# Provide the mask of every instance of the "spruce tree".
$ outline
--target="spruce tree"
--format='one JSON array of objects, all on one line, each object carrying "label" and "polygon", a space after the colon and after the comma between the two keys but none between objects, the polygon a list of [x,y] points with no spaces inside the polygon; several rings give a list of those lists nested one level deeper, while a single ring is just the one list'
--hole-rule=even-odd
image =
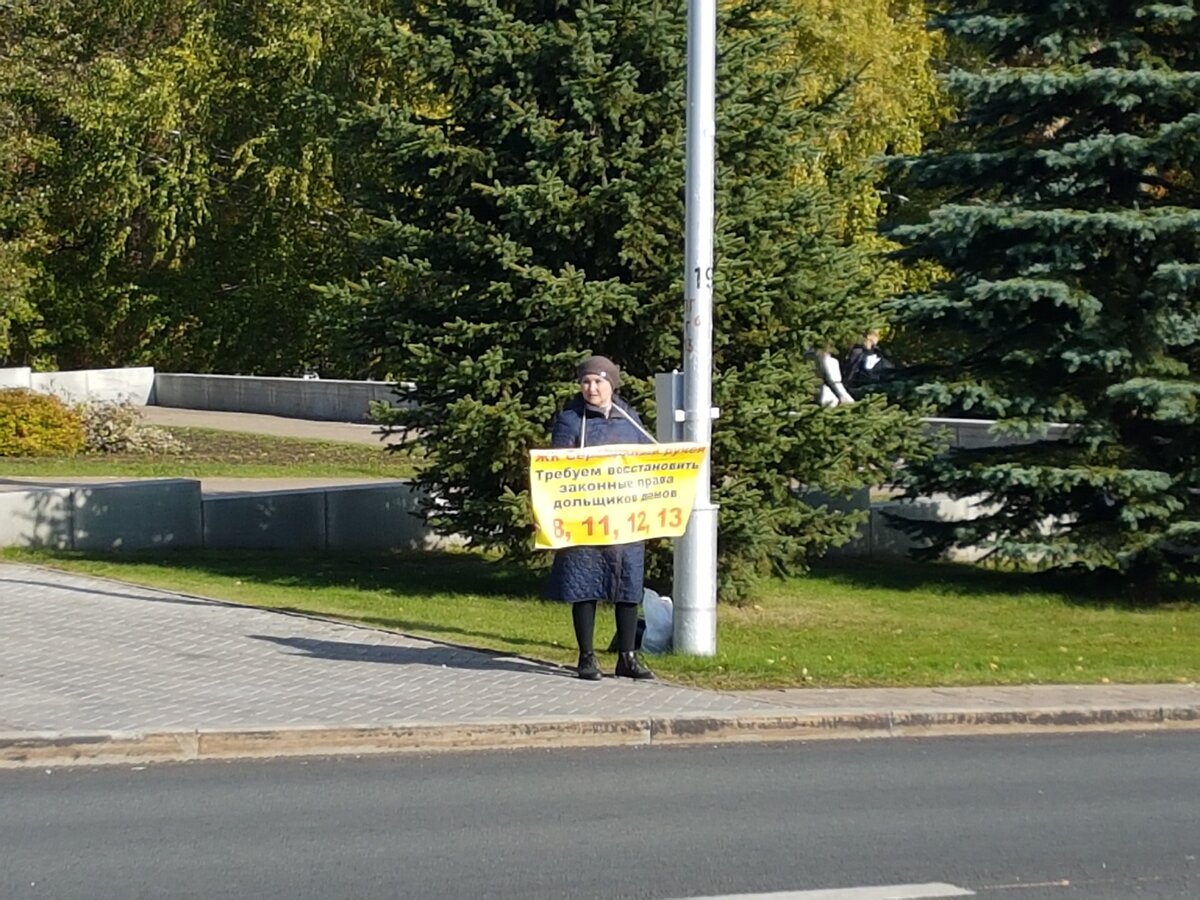
[{"label": "spruce tree", "polygon": [[[974,519],[925,524],[912,530],[930,540],[928,554],[977,545],[999,559],[1046,568],[1112,569],[1143,586],[1164,573],[1194,568],[1200,525],[1197,412],[1200,315],[1200,18],[1192,2],[975,0],[950,3],[940,22],[962,64],[945,76],[961,112],[931,150],[904,163],[912,195],[940,199],[925,220],[895,229],[906,259],[940,265],[945,277],[930,291],[896,300],[896,315],[919,357],[904,375],[907,394],[950,414],[999,420],[997,429],[1033,442],[1025,445],[956,450],[907,471],[911,495],[938,493],[978,499]],[[1047,423],[1068,424],[1067,440],[1047,440]]]},{"label": "spruce tree", "polygon": [[[364,246],[379,263],[341,290],[363,308],[363,344],[395,378],[411,383],[391,424],[421,433],[434,525],[482,544],[520,551],[530,545],[526,451],[546,444],[548,422],[574,392],[573,367],[590,352],[609,355],[623,367],[623,393],[652,421],[653,373],[678,367],[681,362],[686,8],[682,0],[451,0],[433,5],[400,0],[390,18],[363,17],[385,64],[405,73],[406,99],[363,108],[348,118],[341,154],[355,159],[357,200],[378,219]],[[826,343],[847,346],[871,321],[876,264],[832,226],[844,201],[825,181],[799,177],[817,167],[817,147],[839,116],[836,98],[804,105],[795,99],[802,72],[789,42],[797,24],[776,0],[752,0],[723,12],[720,36],[715,357],[714,499],[721,505],[721,573],[726,597],[753,573],[788,568],[854,535],[855,518],[810,507],[801,498],[803,487],[846,490],[882,481],[913,434],[906,416],[880,399],[834,410],[815,407],[816,375],[808,352]],[[847,191],[861,188],[848,176],[839,182]]]}]

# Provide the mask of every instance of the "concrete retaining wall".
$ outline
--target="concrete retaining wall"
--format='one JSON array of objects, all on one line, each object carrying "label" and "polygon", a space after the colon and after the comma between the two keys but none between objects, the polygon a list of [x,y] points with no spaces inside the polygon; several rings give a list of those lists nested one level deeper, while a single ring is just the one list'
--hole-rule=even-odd
[{"label": "concrete retaining wall", "polygon": [[149,404],[154,389],[155,377],[154,368],[148,367],[49,372],[34,372],[26,367],[0,369],[0,388],[18,387],[53,394],[70,403],[129,401],[137,405]]},{"label": "concrete retaining wall", "polygon": [[350,551],[402,549],[407,550],[434,549],[452,542],[431,533],[417,513],[422,493],[407,483],[320,488],[264,493],[209,495],[203,501],[205,547],[232,549],[300,549]]},{"label": "concrete retaining wall", "polygon": [[[147,479],[132,481],[83,484],[32,484],[27,488],[0,489],[0,546],[88,550],[137,550],[167,548],[341,551],[429,550],[462,544],[461,540],[432,534],[418,513],[422,493],[408,482],[395,482],[276,491],[201,495],[200,481],[188,479]],[[872,501],[865,489],[844,500],[814,493],[805,498],[810,504],[843,511],[862,510],[869,514],[856,539],[830,553],[833,557],[874,558],[905,555],[914,545],[912,539],[888,520],[886,512],[917,520],[973,518],[986,510],[978,501],[937,496],[916,501]],[[967,547],[952,556],[957,561],[976,560],[982,553]]]},{"label": "concrete retaining wall", "polygon": [[31,488],[0,492],[0,546],[57,549],[70,549],[73,545],[73,492],[68,488]]},{"label": "concrete retaining wall", "polygon": [[396,482],[272,492],[202,495],[199,481],[188,479],[145,479],[133,481],[78,484],[52,483],[0,490],[0,546],[89,550],[138,550],[167,548],[191,548],[367,551],[438,549],[458,542],[431,533],[417,513],[421,493],[409,483]]},{"label": "concrete retaining wall", "polygon": [[[913,501],[905,500],[871,500],[867,490],[857,491],[851,498],[831,498],[815,492],[805,497],[808,504],[816,506],[822,505],[832,510],[843,511],[866,511],[868,516],[860,529],[858,537],[846,544],[830,551],[829,556],[837,558],[875,558],[903,556],[916,547],[916,542],[904,531],[892,524],[888,514],[919,521],[944,521],[976,518],[987,511],[980,498],[962,498],[957,500],[946,495],[938,495]],[[951,558],[956,561],[975,561],[983,555],[983,549],[964,548],[952,552]]]},{"label": "concrete retaining wall", "polygon": [[27,389],[31,388],[31,382],[32,370],[27,367],[15,367],[11,368],[0,368],[0,389],[9,388],[22,388]]},{"label": "concrete retaining wall", "polygon": [[1068,435],[1070,426],[1059,424],[1048,424],[1044,433],[1026,437],[1009,434],[998,433],[995,428],[996,422],[992,420],[960,419],[953,418],[928,418],[924,420],[930,433],[942,435],[947,441],[949,446],[967,449],[990,446],[1013,446],[1031,443],[1041,440],[1062,440]]},{"label": "concrete retaining wall", "polygon": [[391,384],[386,382],[269,377],[159,373],[155,376],[152,403],[159,406],[190,409],[263,414],[320,421],[371,422],[370,406],[373,401],[395,406],[396,399]]},{"label": "concrete retaining wall", "polygon": [[200,482],[188,479],[154,479],[144,480],[70,484],[65,483],[37,484],[0,490],[0,546],[86,550],[177,548],[196,548],[202,546]]},{"label": "concrete retaining wall", "polygon": [[201,487],[198,481],[187,479],[158,479],[150,481],[137,481],[80,486],[72,491],[74,511],[72,549],[101,551],[110,550],[174,548],[194,548],[202,546]]},{"label": "concrete retaining wall", "polygon": [[52,393],[71,403],[86,402],[130,401],[136,404],[200,410],[253,413],[319,421],[372,422],[370,410],[373,402],[397,405],[392,384],[388,382],[174,373],[157,373],[150,367],[49,372],[34,372],[27,367],[0,368],[0,388],[13,387]]},{"label": "concrete retaining wall", "polygon": [[327,543],[325,515],[325,492],[320,490],[295,491],[208,496],[203,503],[204,545],[215,549],[324,550]]}]

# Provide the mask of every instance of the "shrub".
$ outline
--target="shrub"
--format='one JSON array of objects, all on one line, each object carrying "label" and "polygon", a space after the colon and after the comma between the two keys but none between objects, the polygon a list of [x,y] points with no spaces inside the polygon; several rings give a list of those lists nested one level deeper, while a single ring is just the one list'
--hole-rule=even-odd
[{"label": "shrub", "polygon": [[144,424],[138,407],[128,401],[113,402],[93,402],[80,407],[86,436],[86,451],[90,453],[123,453],[148,454],[180,452],[186,450],[185,445],[166,430]]},{"label": "shrub", "polygon": [[81,414],[55,396],[24,389],[0,389],[0,456],[68,456],[76,454],[85,446],[85,435]]}]

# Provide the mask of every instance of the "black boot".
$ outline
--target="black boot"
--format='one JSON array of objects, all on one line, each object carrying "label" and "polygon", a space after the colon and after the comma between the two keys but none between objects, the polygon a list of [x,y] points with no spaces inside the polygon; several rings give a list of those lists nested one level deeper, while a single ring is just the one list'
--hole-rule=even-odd
[{"label": "black boot", "polygon": [[638,680],[651,680],[655,678],[654,673],[639,660],[635,652],[619,652],[614,675],[618,677],[625,677]]},{"label": "black boot", "polygon": [[579,658],[577,669],[578,678],[592,681],[601,679],[601,673],[597,658],[593,652],[581,652]]}]

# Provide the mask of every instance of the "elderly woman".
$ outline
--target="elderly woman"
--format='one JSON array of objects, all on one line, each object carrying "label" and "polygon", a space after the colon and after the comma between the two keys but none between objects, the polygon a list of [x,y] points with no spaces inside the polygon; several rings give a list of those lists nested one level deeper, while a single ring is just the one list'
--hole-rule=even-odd
[{"label": "elderly woman", "polygon": [[[594,631],[597,602],[614,602],[619,655],[614,675],[635,679],[652,679],[654,673],[638,660],[635,650],[639,603],[643,596],[644,542],[614,545],[567,547],[556,552],[548,590],[550,598],[571,603],[574,629],[579,650],[578,677],[587,680],[598,680],[602,677],[594,649]],[[578,448],[609,444],[654,443],[635,412],[615,393],[620,384],[620,368],[605,356],[592,356],[577,367],[576,375],[581,391],[555,418],[552,427],[552,448]]]}]

